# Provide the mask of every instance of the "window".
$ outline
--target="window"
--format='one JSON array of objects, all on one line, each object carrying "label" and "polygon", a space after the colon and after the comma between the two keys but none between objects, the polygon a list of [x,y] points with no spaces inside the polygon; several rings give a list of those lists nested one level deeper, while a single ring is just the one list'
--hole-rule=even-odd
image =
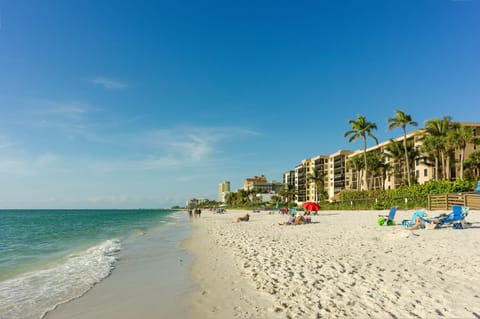
[{"label": "window", "polygon": [[419,175],[419,170],[416,170],[416,176],[418,179]]},{"label": "window", "polygon": [[424,177],[427,177],[428,175],[428,169],[424,169]]},{"label": "window", "polygon": [[419,159],[416,159],[415,163],[417,163],[414,165],[418,166],[419,164]]}]

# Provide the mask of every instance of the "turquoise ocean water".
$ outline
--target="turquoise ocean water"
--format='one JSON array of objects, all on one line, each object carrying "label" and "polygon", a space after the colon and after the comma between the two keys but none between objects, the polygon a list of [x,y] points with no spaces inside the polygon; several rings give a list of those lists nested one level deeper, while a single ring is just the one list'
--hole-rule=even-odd
[{"label": "turquoise ocean water", "polygon": [[124,240],[136,236],[140,236],[158,227],[168,228],[181,222],[184,213],[170,210],[143,210],[0,210],[0,319],[21,318],[42,318],[46,312],[53,309],[57,305],[81,296],[97,283],[108,276],[114,269]]}]

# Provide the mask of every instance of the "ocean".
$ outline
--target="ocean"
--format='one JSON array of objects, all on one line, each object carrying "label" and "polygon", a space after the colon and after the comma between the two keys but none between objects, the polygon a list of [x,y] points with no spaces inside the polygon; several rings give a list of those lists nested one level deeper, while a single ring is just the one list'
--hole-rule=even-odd
[{"label": "ocean", "polygon": [[184,212],[169,210],[140,209],[142,210],[0,210],[0,319],[39,319],[58,305],[80,297],[113,272],[122,250],[126,244],[151,232],[161,232],[164,240],[178,246],[179,241],[187,237],[189,232],[189,226]]}]

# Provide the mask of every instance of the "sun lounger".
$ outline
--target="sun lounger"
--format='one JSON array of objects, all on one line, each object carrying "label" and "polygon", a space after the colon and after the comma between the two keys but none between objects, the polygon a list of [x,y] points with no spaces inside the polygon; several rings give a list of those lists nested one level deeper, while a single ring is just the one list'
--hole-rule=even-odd
[{"label": "sun lounger", "polygon": [[388,225],[386,226],[394,225],[394,219],[397,209],[397,207],[392,207],[388,215],[378,215],[377,223],[380,225]]}]

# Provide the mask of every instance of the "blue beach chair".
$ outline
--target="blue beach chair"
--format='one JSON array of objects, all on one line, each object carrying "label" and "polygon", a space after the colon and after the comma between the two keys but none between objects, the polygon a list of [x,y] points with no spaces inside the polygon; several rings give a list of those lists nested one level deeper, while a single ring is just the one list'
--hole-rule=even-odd
[{"label": "blue beach chair", "polygon": [[[449,213],[446,217],[442,218],[439,224],[437,225],[441,226],[448,225],[453,225],[460,224],[462,229],[463,227],[464,229],[464,221],[465,219],[468,215],[469,211],[469,207],[457,205],[452,206],[453,211]],[[457,228],[461,228],[459,227],[454,227]]]},{"label": "blue beach chair", "polygon": [[419,217],[426,222],[425,213],[424,211],[416,211],[412,216],[410,220],[404,220],[402,221],[402,225],[406,227],[411,227],[414,225],[417,218],[418,217]]},{"label": "blue beach chair", "polygon": [[388,225],[386,226],[394,225],[394,219],[397,209],[397,207],[392,207],[388,215],[378,215],[377,223],[380,225]]}]

